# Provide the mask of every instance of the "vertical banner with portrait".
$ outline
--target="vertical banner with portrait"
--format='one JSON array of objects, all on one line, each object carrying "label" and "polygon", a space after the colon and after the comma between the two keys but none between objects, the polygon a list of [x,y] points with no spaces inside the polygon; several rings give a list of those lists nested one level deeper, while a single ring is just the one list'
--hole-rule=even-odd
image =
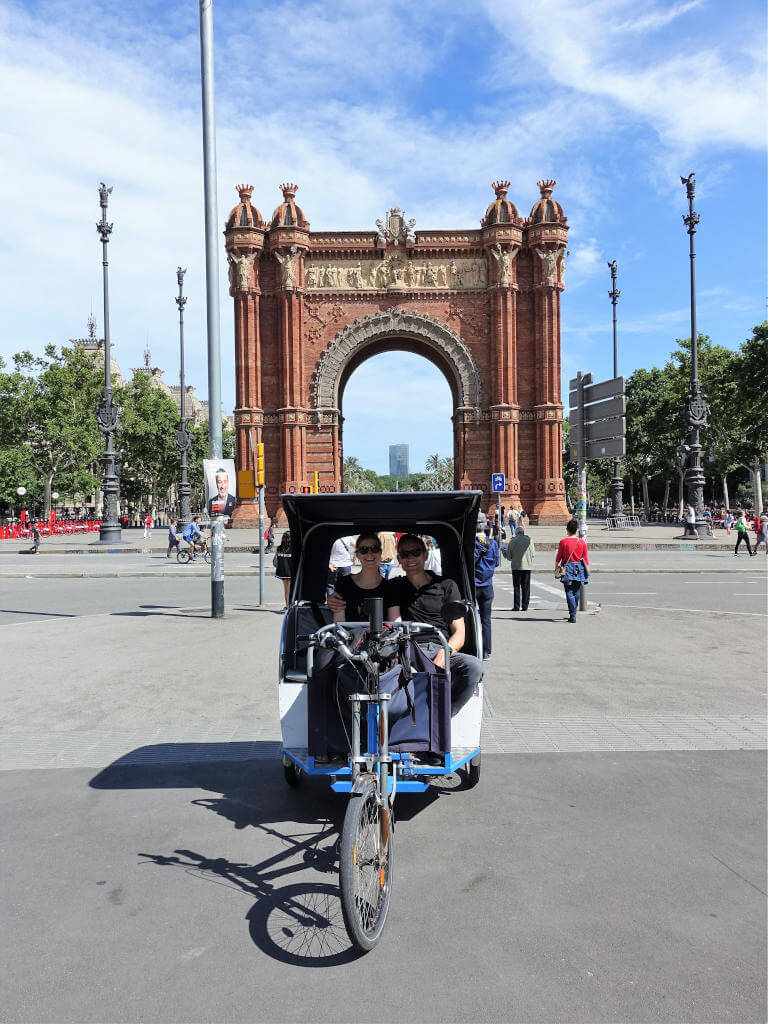
[{"label": "vertical banner with portrait", "polygon": [[203,459],[206,493],[206,509],[210,516],[223,516],[230,517],[235,508],[237,492],[237,478],[233,459]]}]

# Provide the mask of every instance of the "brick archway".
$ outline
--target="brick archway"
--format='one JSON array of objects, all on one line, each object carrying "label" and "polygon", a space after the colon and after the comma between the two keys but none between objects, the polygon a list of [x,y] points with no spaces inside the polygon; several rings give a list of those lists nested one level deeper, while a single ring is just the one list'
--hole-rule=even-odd
[{"label": "brick archway", "polygon": [[[443,372],[453,392],[455,487],[489,490],[491,472],[504,472],[508,483],[502,501],[525,507],[534,522],[560,521],[566,513],[562,475],[562,406],[560,402],[560,295],[563,283],[567,228],[561,207],[550,198],[554,182],[540,182],[542,198],[524,222],[506,196],[507,183],[499,182],[480,230],[416,232],[401,210],[393,207],[375,232],[313,232],[295,201],[296,185],[283,185],[284,200],[267,225],[251,202],[251,186],[238,186],[241,201],[230,214],[225,233],[235,311],[237,469],[252,468],[252,447],[261,440],[265,446],[267,512],[278,514],[281,493],[302,491],[318,471],[321,492],[341,489],[341,395],[348,376],[369,356],[390,349],[410,350],[431,360]],[[239,500],[233,525],[251,525],[258,516],[254,502]]]}]

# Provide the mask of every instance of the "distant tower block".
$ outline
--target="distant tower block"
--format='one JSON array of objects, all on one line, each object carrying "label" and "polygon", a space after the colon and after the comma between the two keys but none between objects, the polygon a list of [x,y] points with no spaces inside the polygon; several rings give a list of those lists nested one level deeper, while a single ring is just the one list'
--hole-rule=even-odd
[{"label": "distant tower block", "polygon": [[406,444],[389,445],[389,473],[397,479],[403,479],[409,475],[409,446]]}]

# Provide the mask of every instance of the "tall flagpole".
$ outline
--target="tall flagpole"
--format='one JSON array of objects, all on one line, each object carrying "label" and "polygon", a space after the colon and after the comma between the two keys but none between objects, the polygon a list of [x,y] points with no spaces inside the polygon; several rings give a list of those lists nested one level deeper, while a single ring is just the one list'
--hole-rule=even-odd
[{"label": "tall flagpole", "polygon": [[[207,322],[209,426],[209,455],[211,459],[221,459],[223,455],[222,440],[218,261],[217,235],[218,223],[216,190],[217,186],[216,161],[214,94],[214,73],[212,0],[199,0],[200,18],[204,183]],[[223,548],[223,517],[217,517],[213,524],[211,572],[211,614],[214,619],[224,617]]]}]

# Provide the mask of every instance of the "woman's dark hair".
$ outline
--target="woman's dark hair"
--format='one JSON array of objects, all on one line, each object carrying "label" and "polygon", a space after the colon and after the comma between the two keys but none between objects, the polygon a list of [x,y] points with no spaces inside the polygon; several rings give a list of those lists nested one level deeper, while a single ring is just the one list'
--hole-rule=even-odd
[{"label": "woman's dark hair", "polygon": [[285,553],[286,554],[291,552],[291,536],[290,531],[286,531],[283,535],[280,542],[278,549],[281,553]]},{"label": "woman's dark hair", "polygon": [[571,519],[566,525],[566,530],[569,535],[573,535],[577,533],[578,529],[578,523],[576,519]]}]

